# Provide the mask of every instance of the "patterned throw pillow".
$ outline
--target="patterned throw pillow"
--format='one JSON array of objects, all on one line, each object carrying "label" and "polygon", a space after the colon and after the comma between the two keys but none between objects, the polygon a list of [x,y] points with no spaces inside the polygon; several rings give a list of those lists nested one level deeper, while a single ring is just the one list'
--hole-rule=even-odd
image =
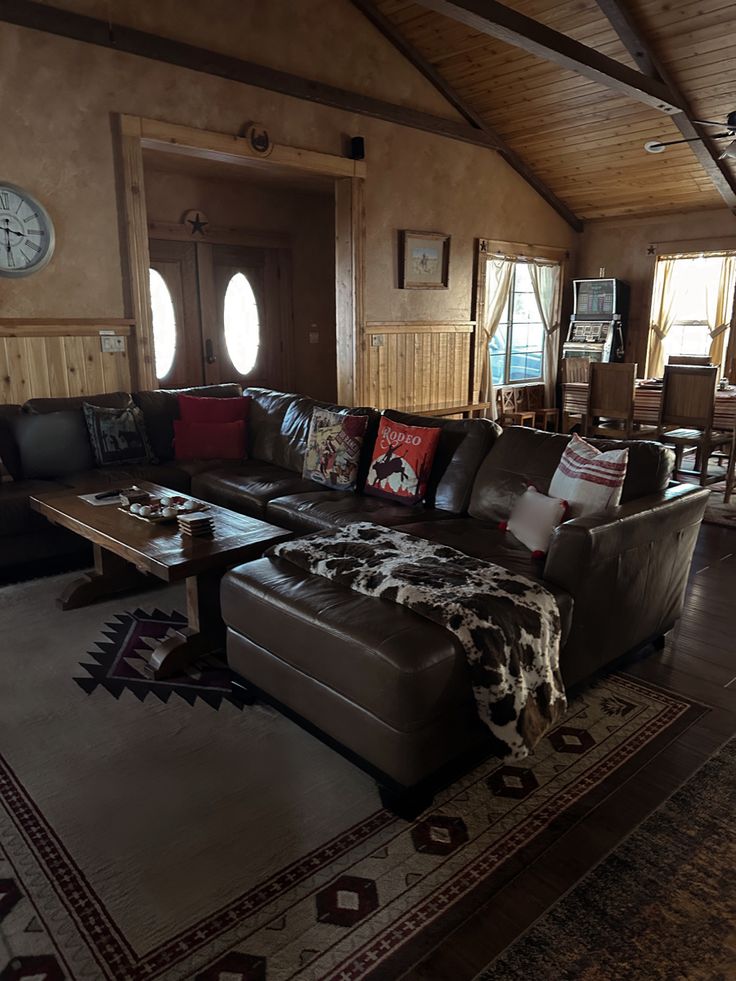
[{"label": "patterned throw pillow", "polygon": [[430,428],[410,426],[388,419],[384,415],[381,419],[365,488],[365,494],[388,498],[397,503],[413,505],[423,500],[441,432],[440,428]]},{"label": "patterned throw pillow", "polygon": [[85,402],[83,406],[84,414],[97,466],[116,465],[122,463],[157,463],[150,446],[142,411],[134,405],[121,409],[99,407]]},{"label": "patterned throw pillow", "polygon": [[549,488],[550,496],[565,499],[570,503],[573,514],[580,515],[617,506],[620,501],[628,463],[628,448],[603,452],[575,434],[563,453]]},{"label": "patterned throw pillow", "polygon": [[312,413],[303,467],[303,477],[319,483],[329,488],[347,491],[355,490],[362,446],[368,420],[367,416],[341,413],[315,407]]},{"label": "patterned throw pillow", "polygon": [[550,539],[555,528],[560,525],[565,518],[568,507],[567,501],[547,496],[537,491],[533,486],[529,486],[525,492],[517,501],[507,522],[501,522],[501,529],[509,531],[532,552],[532,558],[542,558],[548,550]]}]

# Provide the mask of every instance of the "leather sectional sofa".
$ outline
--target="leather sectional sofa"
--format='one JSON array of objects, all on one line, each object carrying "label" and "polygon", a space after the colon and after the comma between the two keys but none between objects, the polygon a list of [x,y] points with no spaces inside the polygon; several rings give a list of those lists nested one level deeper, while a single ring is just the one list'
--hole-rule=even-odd
[{"label": "leather sectional sofa", "polygon": [[[563,622],[562,671],[568,689],[648,643],[658,643],[680,615],[689,567],[709,492],[693,486],[672,484],[673,453],[656,442],[595,442],[602,447],[629,445],[629,465],[620,508],[566,521],[555,532],[546,559],[539,560],[499,526],[529,482],[545,493],[569,437],[517,427],[502,431],[491,421],[436,419],[386,410],[393,420],[440,428],[441,434],[425,504],[410,507],[357,493],[326,490],[300,475],[314,399],[250,388],[252,400],[249,424],[249,459],[242,463],[210,461],[181,464],[173,459],[173,421],[177,413],[176,392],[134,392],[160,464],[123,471],[97,470],[59,475],[53,483],[82,489],[146,478],[302,533],[329,530],[354,521],[373,521],[448,545],[540,581],[556,598]],[[268,556],[233,569],[222,582],[222,613],[228,628],[227,654],[230,666],[250,684],[371,770],[391,795],[428,786],[459,759],[482,752],[486,733],[475,712],[462,649],[450,633],[403,607],[358,594]],[[82,400],[35,400],[0,412],[0,455],[18,480],[0,486],[0,571],[26,557],[72,555],[78,541],[47,525],[27,507],[28,496],[40,483],[24,481],[10,437],[14,412],[40,413],[77,406]],[[365,474],[379,417],[375,409],[350,409],[370,416],[363,466]],[[235,385],[191,390],[192,394],[231,396],[241,390]],[[109,404],[125,403],[128,394],[99,397]]]}]

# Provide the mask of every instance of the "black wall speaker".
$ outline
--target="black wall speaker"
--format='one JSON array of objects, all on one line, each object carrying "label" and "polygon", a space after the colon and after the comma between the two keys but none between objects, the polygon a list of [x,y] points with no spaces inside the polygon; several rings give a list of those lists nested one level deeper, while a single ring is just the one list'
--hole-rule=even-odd
[{"label": "black wall speaker", "polygon": [[349,155],[352,160],[363,160],[365,157],[365,142],[364,138],[360,136],[350,138],[350,146]]}]

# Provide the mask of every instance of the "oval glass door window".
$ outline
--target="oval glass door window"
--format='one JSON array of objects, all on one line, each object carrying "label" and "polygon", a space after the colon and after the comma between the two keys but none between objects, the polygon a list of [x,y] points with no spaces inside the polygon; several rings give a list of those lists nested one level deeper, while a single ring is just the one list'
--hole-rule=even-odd
[{"label": "oval glass door window", "polygon": [[173,365],[176,347],[176,321],[174,307],[170,291],[162,275],[156,269],[150,269],[150,288],[154,347],[155,367],[157,379],[163,379],[168,375]]},{"label": "oval glass door window", "polygon": [[260,339],[260,319],[257,301],[253,290],[247,278],[241,271],[231,277],[225,293],[224,306],[224,334],[228,354],[235,368],[240,374],[245,375],[252,371],[257,361]]}]

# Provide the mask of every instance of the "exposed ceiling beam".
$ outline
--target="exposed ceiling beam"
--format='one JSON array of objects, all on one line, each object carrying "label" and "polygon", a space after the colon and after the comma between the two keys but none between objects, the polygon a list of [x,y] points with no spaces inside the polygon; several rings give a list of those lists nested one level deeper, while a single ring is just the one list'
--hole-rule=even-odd
[{"label": "exposed ceiling beam", "polygon": [[495,150],[501,149],[486,132],[476,127],[350,91],[178,41],[28,0],[0,0],[0,21],[84,42],[200,72],[353,113],[380,119],[400,125]]},{"label": "exposed ceiling beam", "polygon": [[707,137],[707,130],[692,123],[696,117],[672,75],[659,59],[622,0],[597,0],[598,5],[615,29],[624,45],[640,67],[642,71],[654,78],[660,79],[670,90],[674,99],[683,106],[683,112],[673,115],[673,119],[684,138],[690,140],[698,137],[697,141],[689,144],[691,149],[730,209],[736,213],[736,179],[730,169],[719,157],[718,145]]},{"label": "exposed ceiling beam", "polygon": [[499,152],[513,169],[569,224],[577,231],[582,231],[583,223],[530,168],[516,152],[503,139],[463,98],[421,54],[376,6],[373,0],[352,0],[353,5],[359,9],[384,36],[446,99],[472,126],[483,132],[494,141]]},{"label": "exposed ceiling beam", "polygon": [[651,78],[543,24],[493,0],[415,0],[420,5],[429,8],[465,25],[473,30],[495,38],[590,79],[605,87],[613,90],[668,114],[680,113],[684,108],[661,80]]}]

